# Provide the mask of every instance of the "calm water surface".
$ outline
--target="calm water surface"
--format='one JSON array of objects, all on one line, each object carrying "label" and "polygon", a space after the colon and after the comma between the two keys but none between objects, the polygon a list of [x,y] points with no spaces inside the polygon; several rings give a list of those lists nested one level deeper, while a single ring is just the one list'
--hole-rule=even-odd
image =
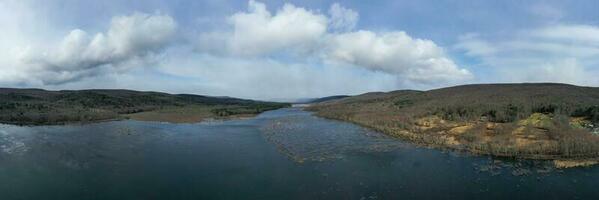
[{"label": "calm water surface", "polygon": [[264,113],[253,119],[191,124],[175,124],[129,121],[110,122],[82,125],[30,127],[0,125],[0,199],[254,199],[509,199],[599,199],[599,167],[574,169],[561,171],[553,169],[545,162],[497,160],[487,157],[470,156],[417,147],[351,124],[318,118],[296,108],[289,108]]}]

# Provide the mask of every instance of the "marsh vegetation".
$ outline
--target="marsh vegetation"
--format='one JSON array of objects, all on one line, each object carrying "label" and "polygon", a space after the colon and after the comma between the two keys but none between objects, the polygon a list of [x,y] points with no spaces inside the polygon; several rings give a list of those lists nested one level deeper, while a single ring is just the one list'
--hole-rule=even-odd
[{"label": "marsh vegetation", "polygon": [[594,159],[599,157],[599,136],[597,136],[597,124],[599,124],[599,88],[583,87],[561,84],[491,84],[489,85],[469,85],[425,91],[416,91],[408,90],[385,93],[369,93],[352,97],[315,104],[308,109],[323,117],[353,122],[365,126],[424,145],[464,150],[476,153],[510,157],[548,159]]}]

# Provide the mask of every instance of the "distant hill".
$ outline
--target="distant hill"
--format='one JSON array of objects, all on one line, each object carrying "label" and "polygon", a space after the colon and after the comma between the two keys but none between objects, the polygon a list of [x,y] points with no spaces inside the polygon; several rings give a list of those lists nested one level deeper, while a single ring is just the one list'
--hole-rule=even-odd
[{"label": "distant hill", "polygon": [[305,99],[297,101],[295,102],[298,103],[302,103],[307,104],[314,103],[318,103],[335,100],[342,99],[347,97],[351,97],[348,95],[334,95],[336,96],[331,96],[319,98]]},{"label": "distant hill", "polygon": [[312,105],[309,109],[324,117],[349,121],[377,129],[383,132],[410,140],[421,144],[470,150],[474,152],[497,155],[543,158],[556,157],[568,158],[577,157],[599,157],[599,138],[591,133],[599,133],[596,128],[599,124],[599,88],[550,83],[528,83],[524,84],[482,84],[458,86],[425,91],[403,90],[384,93],[370,93]]},{"label": "distant hill", "polygon": [[287,104],[266,102],[224,97],[214,97],[186,94],[171,94],[156,92],[144,92],[128,90],[73,90],[51,91],[39,89],[26,89],[0,88],[0,122],[16,124],[57,124],[69,122],[94,121],[120,119],[126,114],[154,111],[164,109],[185,108],[189,106],[200,106],[214,108],[210,111],[216,116],[225,116],[237,114],[236,110],[244,109],[243,113],[257,113],[267,110],[288,106]]}]

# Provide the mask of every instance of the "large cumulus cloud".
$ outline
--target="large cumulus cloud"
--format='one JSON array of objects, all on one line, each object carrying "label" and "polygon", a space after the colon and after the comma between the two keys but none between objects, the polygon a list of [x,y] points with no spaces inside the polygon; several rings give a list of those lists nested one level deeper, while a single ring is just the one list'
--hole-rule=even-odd
[{"label": "large cumulus cloud", "polygon": [[199,49],[202,51],[212,51],[212,53],[224,53],[239,56],[253,56],[267,54],[280,51],[286,51],[290,53],[298,53],[293,51],[308,51],[316,46],[319,39],[325,34],[327,27],[327,17],[290,4],[286,4],[274,14],[267,10],[266,5],[252,0],[248,4],[248,12],[239,12],[228,17],[227,22],[228,23],[225,31],[213,31],[203,32],[199,38],[200,42]]},{"label": "large cumulus cloud", "polygon": [[329,15],[288,4],[279,9],[274,13],[269,12],[263,3],[250,0],[247,11],[236,13],[229,17],[227,29],[216,32],[207,31],[201,34],[198,48],[200,52],[221,55],[238,55],[262,57],[281,57],[298,62],[304,62],[308,60],[324,65],[337,65],[363,68],[388,73],[399,77],[408,83],[423,84],[435,84],[465,81],[472,78],[472,74],[467,70],[458,66],[446,54],[444,49],[430,40],[414,38],[402,31],[396,31],[378,32],[366,30],[354,30],[359,16],[355,11],[334,3],[329,10]]},{"label": "large cumulus cloud", "polygon": [[174,36],[177,25],[173,18],[167,15],[157,14],[135,13],[134,14],[114,17],[111,21],[107,31],[91,34],[83,30],[77,29],[72,30],[57,43],[46,42],[51,45],[41,44],[28,44],[29,47],[19,53],[18,58],[11,67],[16,68],[21,72],[27,74],[27,80],[15,80],[17,81],[40,82],[44,84],[59,84],[78,80],[85,77],[94,76],[100,73],[110,73],[119,71],[135,65],[134,63],[143,63],[167,46]]},{"label": "large cumulus cloud", "polygon": [[352,64],[374,70],[378,70],[398,75],[408,80],[416,82],[425,83],[443,82],[467,79],[471,77],[471,73],[465,69],[461,69],[450,59],[445,54],[443,49],[430,40],[415,39],[411,37],[404,32],[391,32],[377,33],[369,31],[359,31],[333,35],[327,46],[329,49],[325,53],[327,58],[333,60],[342,62]]}]

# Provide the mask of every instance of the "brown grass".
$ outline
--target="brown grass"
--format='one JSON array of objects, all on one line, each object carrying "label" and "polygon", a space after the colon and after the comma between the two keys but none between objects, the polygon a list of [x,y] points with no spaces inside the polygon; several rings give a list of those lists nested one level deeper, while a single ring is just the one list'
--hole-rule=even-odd
[{"label": "brown grass", "polygon": [[481,85],[463,86],[422,92],[416,91],[398,91],[387,93],[373,93],[315,104],[307,108],[322,117],[352,122],[422,145],[468,151],[474,153],[508,157],[542,159],[592,159],[599,158],[599,138],[584,127],[595,123],[596,107],[599,103],[599,89],[555,84],[514,84],[512,85]]},{"label": "brown grass", "polygon": [[213,110],[218,109],[237,108],[234,106],[195,106],[191,105],[193,106],[174,107],[151,111],[145,112],[136,113],[124,115],[124,117],[135,120],[142,121],[155,121],[159,122],[180,123],[193,123],[211,119],[235,119],[240,118],[253,117],[259,113],[246,113],[234,114],[225,116],[219,115]]}]

